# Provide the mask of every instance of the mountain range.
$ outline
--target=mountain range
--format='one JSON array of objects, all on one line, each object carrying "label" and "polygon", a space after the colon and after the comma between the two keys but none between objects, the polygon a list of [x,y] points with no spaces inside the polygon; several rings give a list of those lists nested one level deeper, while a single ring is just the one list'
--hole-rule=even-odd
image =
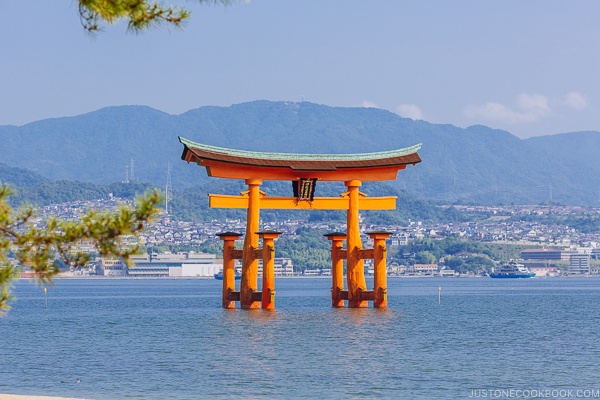
[{"label": "mountain range", "polygon": [[576,132],[521,139],[508,132],[479,125],[465,128],[404,118],[388,111],[372,108],[352,108],[332,107],[310,103],[255,101],[226,107],[206,106],[178,115],[172,115],[144,106],[127,106],[109,107],[82,115],[42,120],[21,126],[0,126],[0,181],[23,185],[33,185],[44,179],[71,180],[103,184],[131,179],[165,187],[169,164],[173,187],[177,189],[206,184],[208,180],[204,169],[180,160],[182,149],[178,136],[209,145],[257,151],[307,153],[357,153],[398,149],[422,142],[421,163],[399,172],[398,179],[389,183],[417,196],[442,202],[495,204],[556,202],[564,204],[600,206],[600,163],[596,160],[600,150],[600,132]]}]

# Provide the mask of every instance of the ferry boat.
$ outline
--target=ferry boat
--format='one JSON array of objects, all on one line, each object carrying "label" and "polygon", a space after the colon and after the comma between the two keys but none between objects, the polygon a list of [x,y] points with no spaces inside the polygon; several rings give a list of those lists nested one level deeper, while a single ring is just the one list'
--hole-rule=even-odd
[{"label": "ferry boat", "polygon": [[491,278],[530,278],[535,276],[535,273],[530,272],[523,264],[520,264],[513,260],[510,260],[508,263],[504,264],[497,269],[493,273],[489,273]]},{"label": "ferry boat", "polygon": [[[218,280],[223,280],[223,273],[222,269],[219,273],[215,274],[214,273],[214,278]],[[235,280],[241,280],[241,274],[239,274],[236,270],[235,276]]]}]

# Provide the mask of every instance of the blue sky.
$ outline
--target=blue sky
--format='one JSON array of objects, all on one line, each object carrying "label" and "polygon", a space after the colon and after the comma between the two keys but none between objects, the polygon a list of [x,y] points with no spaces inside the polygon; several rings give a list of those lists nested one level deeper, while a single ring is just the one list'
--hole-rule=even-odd
[{"label": "blue sky", "polygon": [[90,37],[80,26],[76,0],[1,0],[0,5],[0,125],[20,125],[41,119],[77,115],[113,105],[146,105],[172,114],[207,105],[227,105],[261,99],[311,102],[333,106],[382,108],[410,118],[465,127],[480,123],[524,137],[582,130],[600,130],[600,5],[598,1],[509,0],[497,1],[472,0],[408,1],[358,0],[300,1],[266,0],[241,1],[228,7],[184,2],[193,14],[184,31],[162,27],[138,35],[127,33],[123,23],[107,27],[105,32]]}]

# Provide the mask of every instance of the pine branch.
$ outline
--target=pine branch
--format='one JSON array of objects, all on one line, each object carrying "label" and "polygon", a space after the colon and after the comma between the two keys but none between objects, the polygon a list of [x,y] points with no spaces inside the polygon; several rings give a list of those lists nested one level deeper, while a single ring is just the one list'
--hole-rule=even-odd
[{"label": "pine branch", "polygon": [[[80,221],[63,221],[53,218],[47,219],[43,228],[26,223],[33,215],[32,209],[28,209],[15,216],[12,210],[5,200],[10,192],[3,187],[0,191],[0,263],[0,313],[7,310],[9,306],[11,282],[15,279],[16,269],[8,264],[7,253],[11,247],[16,247],[16,257],[20,265],[26,266],[33,270],[36,278],[42,282],[51,282],[53,277],[58,273],[58,268],[54,261],[57,257],[71,266],[83,266],[89,259],[89,254],[80,251],[72,252],[74,245],[81,242],[91,242],[101,255],[119,257],[129,262],[129,257],[139,251],[139,246],[127,247],[122,240],[123,235],[137,235],[145,229],[146,224],[152,220],[159,211],[156,206],[160,203],[161,197],[157,190],[137,199],[134,208],[123,206],[114,212],[99,213],[93,210],[86,213]],[[18,230],[11,227],[25,224],[26,229]]]}]

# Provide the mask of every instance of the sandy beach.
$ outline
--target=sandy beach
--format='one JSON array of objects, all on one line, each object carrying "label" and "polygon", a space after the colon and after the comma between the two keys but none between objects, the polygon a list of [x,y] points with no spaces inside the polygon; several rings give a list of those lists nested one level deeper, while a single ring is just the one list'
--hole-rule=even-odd
[{"label": "sandy beach", "polygon": [[77,398],[67,397],[44,396],[17,395],[4,394],[0,394],[0,400],[90,400],[88,399]]}]

